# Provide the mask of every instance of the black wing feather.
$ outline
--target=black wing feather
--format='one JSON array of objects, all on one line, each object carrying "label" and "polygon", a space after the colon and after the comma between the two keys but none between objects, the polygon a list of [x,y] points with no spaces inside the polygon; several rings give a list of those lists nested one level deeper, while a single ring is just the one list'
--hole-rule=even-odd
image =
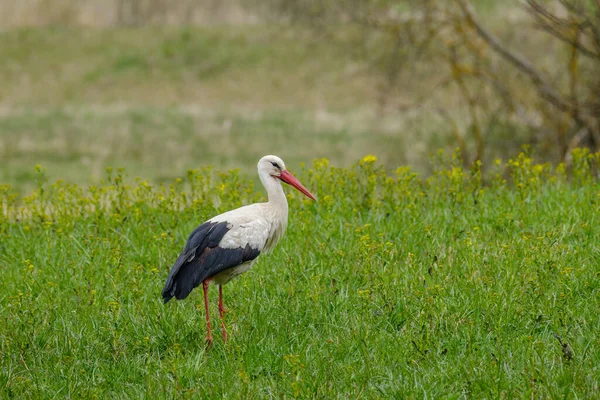
[{"label": "black wing feather", "polygon": [[223,237],[230,229],[227,222],[207,222],[197,227],[190,235],[182,252],[172,267],[162,292],[163,299],[166,304],[173,296],[179,300],[186,298],[193,289],[199,285],[206,279],[227,269],[256,258],[260,253],[259,249],[254,249],[247,245],[245,248],[229,249],[223,249],[218,246]]}]

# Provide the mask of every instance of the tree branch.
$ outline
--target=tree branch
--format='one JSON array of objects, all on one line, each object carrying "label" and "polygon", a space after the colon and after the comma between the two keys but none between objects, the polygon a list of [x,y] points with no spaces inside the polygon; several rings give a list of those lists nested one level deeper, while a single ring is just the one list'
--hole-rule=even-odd
[{"label": "tree branch", "polygon": [[[560,27],[567,29],[575,29],[581,34],[587,26],[592,30],[592,37],[595,32],[592,25],[587,18],[579,16],[586,21],[582,23],[560,18],[551,13],[536,0],[527,0],[528,10],[531,16],[536,19],[541,28],[554,36],[560,40],[580,50],[583,55],[600,60],[600,52],[594,50],[589,48],[580,40],[576,40],[571,38],[558,28]],[[590,40],[595,41],[594,36]]]},{"label": "tree branch", "polygon": [[550,85],[533,66],[532,63],[519,54],[512,52],[502,45],[498,39],[480,24],[475,17],[469,5],[463,0],[457,0],[460,6],[472,27],[474,27],[479,36],[496,52],[506,60],[512,64],[528,76],[538,89],[541,95],[557,108],[564,112],[572,112],[572,106],[561,98],[560,94],[555,90]]},{"label": "tree branch", "polygon": [[478,35],[499,55],[522,72],[529,77],[529,78],[537,88],[542,98],[546,99],[550,104],[560,111],[568,114],[579,127],[584,128],[583,130],[591,142],[593,147],[597,149],[600,144],[600,140],[597,121],[598,115],[594,113],[594,107],[583,108],[563,97],[558,91],[554,89],[529,60],[517,53],[508,49],[489,31],[477,20],[470,6],[466,0],[456,0],[463,12],[467,20],[475,30]]}]

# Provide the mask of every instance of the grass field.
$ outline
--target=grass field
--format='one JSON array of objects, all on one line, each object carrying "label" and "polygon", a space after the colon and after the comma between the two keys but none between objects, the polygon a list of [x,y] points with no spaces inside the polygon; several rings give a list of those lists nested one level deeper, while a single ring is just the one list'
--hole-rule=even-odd
[{"label": "grass field", "polygon": [[[572,169],[536,164],[528,154],[493,163],[495,156],[512,157],[521,144],[526,127],[506,117],[486,126],[486,165],[465,170],[456,156],[430,152],[454,147],[454,129],[468,137],[469,117],[454,86],[442,84],[451,70],[427,53],[415,64],[407,57],[393,87],[386,78],[386,57],[394,37],[345,24],[325,30],[275,23],[239,24],[215,16],[210,26],[161,26],[115,27],[106,4],[102,16],[88,10],[96,2],[42,2],[51,9],[0,0],[4,25],[45,24],[0,31],[0,263],[0,398],[531,398],[600,398],[600,302],[598,184],[599,155],[576,150]],[[290,223],[287,235],[272,254],[261,258],[253,270],[224,287],[229,341],[224,346],[217,328],[213,348],[205,349],[204,303],[199,290],[184,301],[163,305],[160,293],[170,268],[193,227],[219,212],[266,198],[254,174],[257,160],[267,153],[283,156],[288,166],[320,200],[315,204],[290,191]],[[558,77],[562,55],[552,41],[533,29],[514,2],[475,1],[493,31]],[[520,87],[522,81],[507,67],[506,82]],[[217,290],[211,289],[212,317],[217,322]],[[69,5],[75,8],[62,16],[76,25],[66,27],[59,11]],[[523,98],[536,102],[535,92],[523,85]],[[435,109],[440,107],[452,117],[455,127]]]},{"label": "grass field", "polygon": [[222,26],[207,28],[150,28],[95,30],[56,28],[14,30],[1,33],[0,58],[10,61],[0,65],[0,77],[5,83],[0,95],[0,180],[30,190],[34,164],[43,163],[49,177],[84,184],[98,184],[106,167],[123,167],[156,183],[179,175],[183,171],[208,164],[218,164],[223,168],[252,167],[265,152],[280,154],[294,165],[303,160],[328,156],[337,165],[348,165],[368,152],[378,154],[383,162],[395,166],[407,161],[407,155],[415,155],[415,148],[409,151],[404,144],[424,133],[397,118],[378,115],[373,111],[379,81],[353,51],[348,51],[339,41],[351,43],[357,32],[347,31],[335,41],[298,29],[273,26]]},{"label": "grass field", "polygon": [[[219,165],[222,169],[254,167],[258,159],[268,153],[278,154],[285,158],[290,166],[298,167],[302,161],[334,155],[336,165],[349,165],[368,151],[378,154],[384,164],[390,166],[409,156],[411,150],[424,153],[424,145],[408,146],[411,135],[397,135],[398,122],[391,119],[376,120],[374,116],[270,110],[242,113],[190,108],[130,107],[95,107],[88,108],[41,110],[12,110],[10,114],[0,119],[0,155],[4,163],[0,168],[0,181],[11,184],[25,193],[34,188],[35,164],[43,164],[50,180],[62,179],[83,185],[96,184],[103,178],[107,167],[124,167],[134,175],[138,175],[157,183],[173,180],[187,170],[207,165]],[[369,129],[369,124],[377,125],[380,129],[375,133]]]},{"label": "grass field", "polygon": [[[450,69],[427,57],[402,69],[386,106],[379,110],[379,104],[389,84],[385,76],[385,54],[390,38],[346,25],[324,32],[289,25],[265,24],[260,25],[219,25],[207,27],[152,27],[96,29],[56,27],[15,29],[0,32],[0,79],[3,83],[0,93],[0,179],[26,191],[32,189],[33,165],[43,164],[51,180],[62,179],[84,185],[99,183],[106,167],[126,167],[128,171],[157,183],[177,177],[184,171],[212,163],[223,168],[253,168],[257,159],[268,153],[282,155],[292,167],[307,159],[327,157],[334,166],[347,166],[366,154],[377,154],[382,165],[391,170],[400,165],[410,165],[422,172],[429,172],[429,152],[455,146],[453,129],[435,107],[443,107],[466,137],[469,131],[467,111],[452,86],[440,88]],[[486,157],[514,155],[521,142],[522,127],[504,119],[498,126],[489,126],[486,142],[490,149]],[[552,53],[548,44],[535,35],[524,36],[513,26],[502,35],[508,43],[526,43],[528,56],[538,59]],[[428,106],[415,106],[427,97]]]},{"label": "grass field", "polygon": [[[464,171],[456,157],[439,155],[433,162],[434,175],[424,181],[406,167],[387,174],[370,155],[348,168],[333,168],[323,159],[294,172],[319,199],[316,204],[290,192],[290,224],[287,235],[272,255],[261,258],[252,270],[224,288],[230,341],[224,346],[218,334],[210,351],[204,348],[205,325],[201,292],[195,292],[185,301],[162,304],[160,292],[171,265],[192,228],[217,212],[265,198],[253,183],[254,170],[226,173],[212,169],[195,170],[166,186],[152,186],[144,180],[128,186],[119,171],[111,171],[105,183],[92,187],[46,182],[41,168],[35,176],[40,188],[20,201],[8,186],[1,192],[0,261],[3,271],[0,289],[0,392],[3,398],[452,398],[598,398],[600,377],[600,298],[598,205],[600,189],[592,173],[600,156],[576,152],[573,172],[534,163],[525,153],[494,170],[507,168],[511,176],[490,175],[485,186],[477,168]],[[216,290],[211,291],[212,315],[216,319]]]}]

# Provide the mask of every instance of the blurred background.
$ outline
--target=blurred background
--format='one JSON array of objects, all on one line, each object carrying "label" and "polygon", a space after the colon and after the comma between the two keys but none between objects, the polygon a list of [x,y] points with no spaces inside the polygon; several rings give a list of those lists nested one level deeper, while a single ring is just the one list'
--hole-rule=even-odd
[{"label": "blurred background", "polygon": [[429,173],[431,154],[439,149],[460,149],[465,167],[480,159],[485,165],[514,156],[526,145],[540,161],[569,163],[569,151],[584,146],[596,151],[600,140],[600,0],[519,1],[463,0],[79,0],[0,0],[0,181],[25,188],[33,182],[35,164],[44,165],[50,180],[62,179],[83,184],[96,183],[105,176],[106,167],[125,167],[129,175],[161,182],[185,175],[186,170],[214,163],[219,169],[244,168],[251,174],[258,159],[268,153],[280,155],[293,170],[315,158],[326,157],[336,166],[346,166],[371,153],[389,170],[407,164],[423,174]]}]

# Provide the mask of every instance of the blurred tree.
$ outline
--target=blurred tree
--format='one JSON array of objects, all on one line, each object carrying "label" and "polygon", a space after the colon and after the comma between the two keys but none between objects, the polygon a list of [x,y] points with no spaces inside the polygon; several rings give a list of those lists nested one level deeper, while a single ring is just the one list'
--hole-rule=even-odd
[{"label": "blurred tree", "polygon": [[600,150],[600,0],[591,1],[583,0],[562,0],[552,5],[535,0],[526,0],[526,8],[535,22],[535,26],[550,34],[566,46],[566,57],[556,59],[562,65],[560,79],[549,80],[544,74],[542,67],[506,46],[496,37],[478,20],[467,1],[459,0],[460,7],[468,25],[497,55],[524,74],[534,86],[543,102],[538,105],[540,114],[545,116],[544,125],[554,133],[558,152],[561,159],[569,161],[570,151],[576,147],[590,147],[593,151]]},{"label": "blurred tree", "polygon": [[[505,152],[511,154],[523,144],[530,144],[539,156],[549,159],[569,161],[570,150],[583,145],[600,151],[600,0],[559,0],[552,2],[528,0],[521,4],[534,24],[521,24],[518,29],[528,29],[519,35],[526,37],[540,31],[552,36],[547,50],[552,54],[552,65],[548,69],[547,60],[541,57],[529,59],[518,52],[519,43],[505,44],[475,13],[472,2],[467,0],[344,0],[328,1],[306,0],[272,0],[273,7],[293,22],[304,23],[324,31],[337,30],[341,24],[354,25],[363,30],[363,48],[368,48],[373,32],[383,38],[384,45],[375,51],[363,51],[363,56],[386,78],[381,90],[380,108],[384,107],[398,88],[412,83],[398,79],[403,72],[427,87],[423,96],[404,108],[418,107],[435,112],[446,120],[453,146],[460,146],[465,164],[483,159],[487,152],[499,153],[497,147],[511,143]],[[466,113],[456,113],[455,103],[450,107],[430,104],[436,90],[454,91]],[[506,33],[506,21],[500,27],[495,20],[494,28]],[[439,67],[432,69],[426,65]]]}]

